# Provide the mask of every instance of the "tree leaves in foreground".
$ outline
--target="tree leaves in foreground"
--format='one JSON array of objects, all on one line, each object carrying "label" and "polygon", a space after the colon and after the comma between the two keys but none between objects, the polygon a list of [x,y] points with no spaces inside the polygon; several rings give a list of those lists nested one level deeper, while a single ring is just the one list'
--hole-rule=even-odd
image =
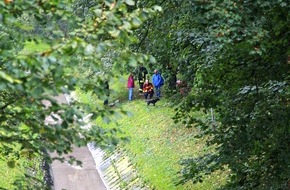
[{"label": "tree leaves in foreground", "polygon": [[[0,140],[1,158],[8,158],[3,152],[29,157],[35,154],[43,155],[43,149],[51,152],[56,151],[59,155],[72,151],[72,145],[81,146],[85,145],[89,142],[95,142],[100,146],[113,146],[116,142],[114,135],[115,131],[106,131],[100,127],[93,125],[89,128],[83,128],[86,124],[82,119],[88,114],[92,114],[92,118],[112,113],[103,106],[93,107],[89,104],[83,104],[75,100],[69,104],[60,100],[59,96],[69,94],[77,88],[95,93],[102,101],[105,92],[104,83],[113,76],[111,70],[106,69],[103,58],[108,56],[114,49],[118,52],[117,56],[110,57],[114,66],[122,68],[124,64],[147,60],[147,56],[133,53],[128,46],[137,40],[130,35],[136,27],[136,19],[141,22],[145,21],[155,13],[156,7],[127,11],[127,6],[131,5],[132,1],[124,1],[97,0],[89,9],[86,17],[78,17],[67,1],[59,1],[55,0],[45,1],[33,0],[29,1],[20,1],[0,2],[0,89]],[[20,53],[27,41],[33,41],[37,43],[45,43],[49,45],[48,49],[38,53]],[[7,151],[11,145],[21,146],[20,152]],[[82,73],[86,68],[91,70],[93,74],[90,78]],[[23,22],[23,15],[30,18],[31,22]],[[39,26],[46,35],[39,33]],[[58,22],[62,19],[62,25]],[[63,29],[66,25],[70,27]],[[107,73],[101,76],[100,73]]]}]

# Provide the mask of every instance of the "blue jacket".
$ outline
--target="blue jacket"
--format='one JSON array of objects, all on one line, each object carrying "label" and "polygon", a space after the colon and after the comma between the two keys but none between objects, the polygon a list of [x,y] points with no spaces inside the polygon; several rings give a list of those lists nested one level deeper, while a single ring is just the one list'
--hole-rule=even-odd
[{"label": "blue jacket", "polygon": [[155,88],[156,87],[161,87],[163,84],[163,80],[160,74],[159,73],[155,73],[157,74],[154,74],[152,78],[152,82]]}]

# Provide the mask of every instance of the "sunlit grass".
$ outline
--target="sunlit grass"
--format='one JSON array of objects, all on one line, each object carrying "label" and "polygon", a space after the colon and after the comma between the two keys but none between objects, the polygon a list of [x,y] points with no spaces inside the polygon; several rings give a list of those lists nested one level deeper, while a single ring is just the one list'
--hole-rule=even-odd
[{"label": "sunlit grass", "polygon": [[181,167],[178,163],[180,159],[203,154],[209,150],[206,149],[204,140],[200,139],[198,140],[193,137],[195,130],[185,128],[180,125],[175,125],[171,118],[173,115],[173,110],[168,107],[165,100],[161,100],[155,107],[151,106],[147,106],[143,100],[139,100],[131,103],[126,103],[127,110],[132,112],[132,117],[122,119],[119,126],[121,126],[123,131],[130,137],[131,141],[132,142],[123,146],[132,153],[131,159],[136,165],[142,177],[157,189],[163,190],[188,189],[215,189],[222,184],[224,180],[224,176],[211,176],[202,183],[194,185],[189,183],[183,186],[175,186],[175,182],[179,181],[177,173],[180,171]]},{"label": "sunlit grass", "polygon": [[[202,183],[195,184],[189,183],[183,185],[175,186],[176,182],[180,179],[178,173],[181,169],[179,163],[180,159],[201,155],[210,151],[205,145],[205,140],[192,138],[197,131],[192,128],[189,129],[179,124],[174,124],[172,117],[174,113],[173,108],[169,107],[170,102],[165,99],[157,102],[156,106],[148,106],[141,96],[138,95],[137,88],[134,93],[136,99],[131,102],[127,102],[127,91],[123,84],[118,85],[115,83],[111,85],[120,97],[120,105],[128,114],[108,124],[104,123],[101,118],[96,119],[96,124],[106,128],[117,128],[123,132],[119,137],[129,137],[130,143],[121,143],[120,145],[129,155],[132,162],[135,166],[144,182],[148,184],[153,188],[160,190],[205,190],[216,189],[225,183],[226,177],[222,172],[218,172],[210,176]],[[78,92],[80,100],[89,102],[90,96]],[[193,117],[206,117],[201,113],[195,113]],[[106,109],[111,109],[118,110],[119,108],[115,107]]]}]

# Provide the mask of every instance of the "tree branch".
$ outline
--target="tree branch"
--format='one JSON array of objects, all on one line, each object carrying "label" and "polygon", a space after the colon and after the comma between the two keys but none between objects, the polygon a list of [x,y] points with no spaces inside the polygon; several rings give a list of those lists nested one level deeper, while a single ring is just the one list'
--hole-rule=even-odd
[{"label": "tree branch", "polygon": [[[145,34],[138,45],[137,50],[136,48],[137,53],[138,51],[141,46],[141,45],[144,41],[148,35],[151,22],[152,18],[148,23],[148,27],[146,33]],[[160,6],[166,1],[164,0],[160,3]]]},{"label": "tree branch", "polygon": [[0,110],[3,110],[8,106],[14,103],[18,100],[18,97],[13,100],[4,105],[5,106],[0,107]]}]

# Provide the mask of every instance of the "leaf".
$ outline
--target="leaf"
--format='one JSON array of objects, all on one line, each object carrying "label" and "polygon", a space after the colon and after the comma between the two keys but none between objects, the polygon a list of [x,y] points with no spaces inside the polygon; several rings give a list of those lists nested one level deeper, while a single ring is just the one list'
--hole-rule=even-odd
[{"label": "leaf", "polygon": [[0,77],[6,80],[11,83],[13,83],[13,81],[14,81],[12,77],[8,75],[4,72],[0,71]]},{"label": "leaf", "polygon": [[99,43],[97,46],[96,50],[98,53],[102,53],[102,52],[106,51],[107,47],[106,49],[106,44],[103,43]]},{"label": "leaf", "polygon": [[126,21],[125,21],[121,28],[126,30],[130,30],[132,27],[130,23]]},{"label": "leaf", "polygon": [[125,0],[125,2],[127,5],[134,6],[135,4],[136,3],[132,0]]},{"label": "leaf", "polygon": [[154,64],[155,62],[156,64],[156,60],[155,57],[154,57],[150,55],[149,58],[149,62]]},{"label": "leaf", "polygon": [[85,52],[85,55],[90,55],[94,53],[94,48],[92,44],[90,44],[86,46],[85,50],[84,54]]},{"label": "leaf", "polygon": [[102,10],[100,9],[95,9],[94,12],[97,17],[101,17],[102,13]]},{"label": "leaf", "polygon": [[132,67],[136,67],[137,65],[137,60],[134,58],[130,58],[129,61],[129,65]]},{"label": "leaf", "polygon": [[76,41],[73,41],[71,46],[73,49],[77,48],[78,44]]},{"label": "leaf", "polygon": [[110,31],[109,32],[109,33],[112,37],[117,38],[119,36],[120,32],[120,30],[115,29]]},{"label": "leaf", "polygon": [[153,8],[153,10],[161,12],[162,11],[162,7],[160,6],[154,5],[156,6],[151,7]]},{"label": "leaf", "polygon": [[135,17],[134,17],[131,23],[133,27],[139,27],[142,23],[142,22],[139,18]]},{"label": "leaf", "polygon": [[44,92],[43,88],[40,87],[40,86],[36,86],[38,87],[33,88],[31,92],[31,95],[34,97],[38,97]]}]

